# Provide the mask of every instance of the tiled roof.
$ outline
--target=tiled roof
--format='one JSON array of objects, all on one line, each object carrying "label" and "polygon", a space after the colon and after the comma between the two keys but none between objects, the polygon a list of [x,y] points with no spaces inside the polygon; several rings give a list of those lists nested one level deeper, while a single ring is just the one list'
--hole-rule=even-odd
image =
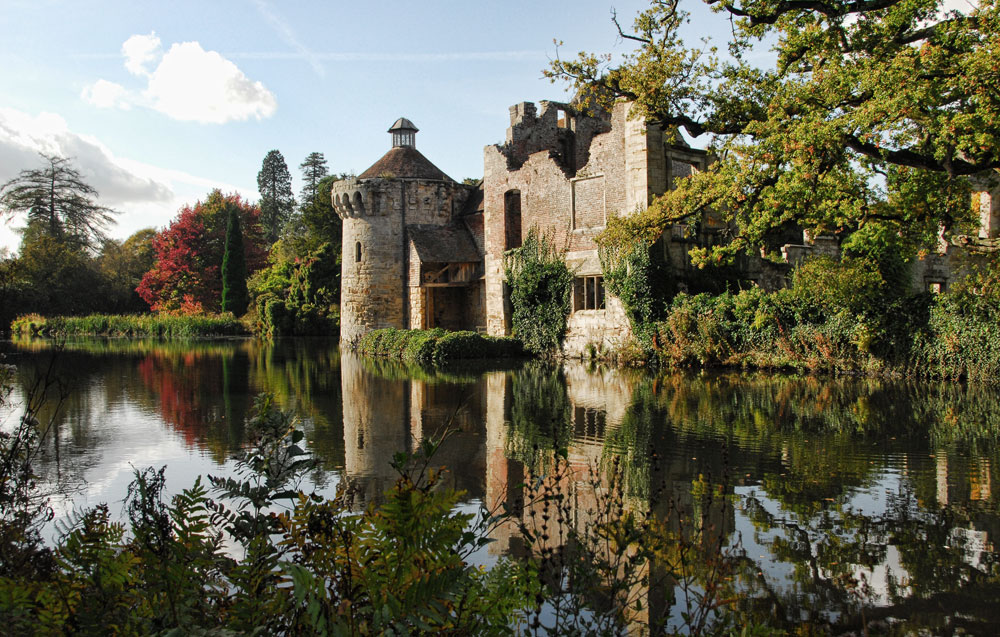
[{"label": "tiled roof", "polygon": [[449,181],[454,181],[435,166],[417,150],[410,146],[398,146],[392,148],[380,159],[358,176],[358,179],[383,178],[410,178]]},{"label": "tiled roof", "polygon": [[448,263],[477,262],[482,259],[468,230],[464,225],[453,224],[448,226],[418,225],[408,226],[407,231],[410,239],[413,243],[421,262],[426,263]]}]

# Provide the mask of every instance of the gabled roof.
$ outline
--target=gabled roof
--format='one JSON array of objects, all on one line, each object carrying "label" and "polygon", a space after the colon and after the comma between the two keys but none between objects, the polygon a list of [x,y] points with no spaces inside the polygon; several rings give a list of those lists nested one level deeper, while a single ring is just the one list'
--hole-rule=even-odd
[{"label": "gabled roof", "polygon": [[453,181],[418,151],[411,146],[398,146],[392,148],[374,164],[358,176],[358,179],[367,179],[383,177],[391,178],[423,179],[449,181]]},{"label": "gabled roof", "polygon": [[464,225],[453,224],[445,226],[423,225],[407,226],[407,232],[422,263],[458,263],[479,262],[482,258],[469,231]]}]

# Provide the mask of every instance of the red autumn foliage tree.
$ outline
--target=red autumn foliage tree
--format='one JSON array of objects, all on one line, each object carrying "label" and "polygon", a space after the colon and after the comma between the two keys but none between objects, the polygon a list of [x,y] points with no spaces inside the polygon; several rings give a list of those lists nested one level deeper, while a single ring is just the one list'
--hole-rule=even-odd
[{"label": "red autumn foliage tree", "polygon": [[185,206],[167,228],[158,233],[153,241],[156,260],[152,269],[145,274],[136,290],[154,311],[190,313],[219,311],[222,290],[221,273],[228,211],[235,207],[243,227],[244,247],[248,275],[263,267],[266,261],[266,247],[259,221],[260,211],[258,206],[245,201],[236,193],[223,195],[220,190],[213,190],[204,201],[198,201],[193,207]]}]

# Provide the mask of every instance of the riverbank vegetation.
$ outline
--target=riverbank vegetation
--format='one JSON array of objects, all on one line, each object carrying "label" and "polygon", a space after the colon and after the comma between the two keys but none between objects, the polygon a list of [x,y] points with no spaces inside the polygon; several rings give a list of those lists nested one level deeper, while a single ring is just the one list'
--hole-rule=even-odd
[{"label": "riverbank vegetation", "polygon": [[232,315],[208,315],[204,314],[186,315],[153,314],[131,315],[101,315],[45,317],[35,314],[17,317],[11,324],[12,335],[16,337],[56,337],[60,338],[86,336],[144,338],[189,338],[250,335],[249,329]]},{"label": "riverbank vegetation", "polygon": [[639,363],[651,359],[668,366],[734,367],[744,369],[778,369],[836,373],[864,373],[995,382],[1000,376],[1000,302],[996,291],[1000,282],[1000,266],[995,258],[985,259],[949,291],[938,294],[910,292],[908,263],[896,253],[885,258],[889,266],[867,256],[848,254],[838,260],[823,256],[809,260],[792,271],[790,287],[770,292],[754,287],[715,294],[710,293],[623,297],[638,344],[636,356]]},{"label": "riverbank vegetation", "polygon": [[[22,243],[16,256],[0,251],[0,329],[5,330],[18,315],[72,317],[93,314],[179,315],[205,317],[191,321],[191,334],[203,328],[219,310],[231,310],[261,336],[306,335],[336,336],[339,319],[340,220],[331,207],[329,185],[336,177],[328,174],[322,153],[311,153],[302,166],[305,185],[298,209],[288,188],[265,190],[266,215],[259,205],[216,189],[192,205],[185,205],[163,230],[142,229],[123,242],[105,236],[116,212],[95,203],[97,195],[68,159],[44,156],[44,168],[25,171],[0,187],[0,218],[26,214],[27,226],[20,229]],[[270,152],[257,182],[276,185],[272,171],[289,175],[279,152]],[[123,325],[119,318],[116,335],[151,334],[142,327]],[[163,336],[189,333],[172,329],[155,332]],[[107,333],[88,329],[83,334]],[[150,323],[137,317],[136,324]]]},{"label": "riverbank vegetation", "polygon": [[469,331],[448,332],[442,329],[420,330],[399,330],[392,327],[369,332],[358,342],[356,349],[358,353],[369,356],[398,359],[406,363],[424,365],[469,359],[500,359],[524,356],[524,350],[520,341],[514,338],[488,336]]}]

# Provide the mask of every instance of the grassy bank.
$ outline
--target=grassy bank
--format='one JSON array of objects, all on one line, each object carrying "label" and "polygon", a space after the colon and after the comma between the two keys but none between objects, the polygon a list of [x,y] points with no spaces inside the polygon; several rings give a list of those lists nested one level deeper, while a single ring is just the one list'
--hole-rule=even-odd
[{"label": "grassy bank", "polygon": [[470,331],[449,332],[441,329],[425,330],[402,330],[391,328],[371,331],[361,339],[356,349],[359,353],[369,356],[393,358],[409,363],[422,364],[432,364],[458,360],[511,358],[525,355],[520,341],[512,338],[484,336]]},{"label": "grassy bank", "polygon": [[11,324],[11,332],[13,337],[30,337],[34,336],[53,337],[94,336],[125,337],[188,338],[249,335],[247,328],[231,315],[211,315],[177,316],[152,314],[138,315],[105,315],[95,314],[86,316],[46,317],[35,314],[19,316]]}]

